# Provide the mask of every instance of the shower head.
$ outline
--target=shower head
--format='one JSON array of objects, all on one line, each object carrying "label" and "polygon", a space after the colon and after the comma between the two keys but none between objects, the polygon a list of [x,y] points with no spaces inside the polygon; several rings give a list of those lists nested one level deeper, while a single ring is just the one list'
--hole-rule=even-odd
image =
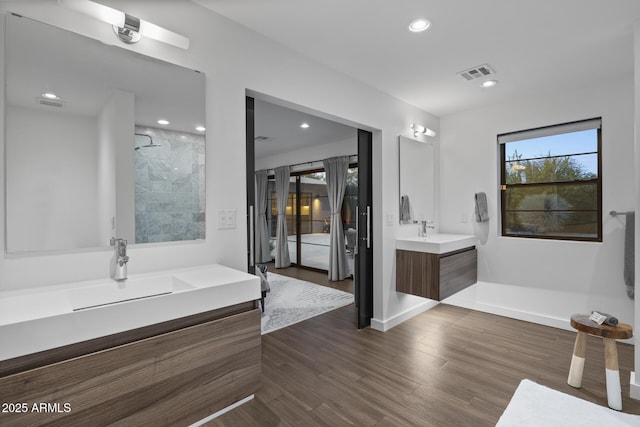
[{"label": "shower head", "polygon": [[149,144],[135,147],[134,150],[138,150],[141,148],[156,147],[160,147],[163,145],[159,144],[155,144],[151,136],[147,134],[135,133],[135,135],[149,138]]}]

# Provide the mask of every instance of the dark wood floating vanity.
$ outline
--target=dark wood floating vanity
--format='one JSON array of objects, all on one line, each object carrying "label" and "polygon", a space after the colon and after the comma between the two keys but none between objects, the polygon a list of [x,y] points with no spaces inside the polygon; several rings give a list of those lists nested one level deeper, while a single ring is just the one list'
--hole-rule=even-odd
[{"label": "dark wood floating vanity", "polygon": [[[0,394],[3,406],[0,411],[0,426],[188,426],[230,406],[250,399],[259,388],[261,369],[261,314],[255,301],[260,298],[260,280],[255,276],[217,264],[198,266],[132,275],[123,283],[108,279],[32,289],[0,295],[4,304],[0,319]],[[131,300],[127,296],[142,290],[148,291],[150,296]],[[171,293],[158,295],[153,290],[165,287],[168,282],[171,287]],[[115,296],[122,299],[106,304],[97,304]],[[76,309],[76,305],[88,303],[90,308]]]},{"label": "dark wood floating vanity", "polygon": [[441,254],[399,249],[396,250],[396,291],[406,293],[440,301],[477,282],[477,249],[473,246]]},{"label": "dark wood floating vanity", "polygon": [[0,414],[0,426],[81,426],[120,425],[185,426],[202,419],[256,392],[259,386],[261,367],[261,345],[260,312],[253,301],[207,312],[16,358],[0,362],[0,395],[6,408]]}]

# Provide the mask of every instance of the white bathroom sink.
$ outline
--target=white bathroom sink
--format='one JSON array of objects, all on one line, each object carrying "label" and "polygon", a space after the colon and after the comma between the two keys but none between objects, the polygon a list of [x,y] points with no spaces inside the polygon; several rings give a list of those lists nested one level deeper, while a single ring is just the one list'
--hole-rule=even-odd
[{"label": "white bathroom sink", "polygon": [[118,282],[109,279],[70,283],[46,287],[4,292],[0,292],[0,341],[11,345],[0,346],[0,360],[5,360],[71,344],[185,317],[260,299],[260,280],[257,276],[215,264],[201,266],[130,275],[126,281]]},{"label": "white bathroom sink", "polygon": [[69,300],[74,311],[111,304],[156,296],[169,294],[180,291],[195,289],[193,286],[175,277],[169,276],[160,276],[156,277],[138,278],[129,279],[122,281],[111,281],[107,283],[71,289],[68,292]]},{"label": "white bathroom sink", "polygon": [[438,254],[442,254],[477,245],[477,237],[472,235],[446,234],[433,234],[426,237],[416,237],[400,238],[396,240],[396,249]]}]

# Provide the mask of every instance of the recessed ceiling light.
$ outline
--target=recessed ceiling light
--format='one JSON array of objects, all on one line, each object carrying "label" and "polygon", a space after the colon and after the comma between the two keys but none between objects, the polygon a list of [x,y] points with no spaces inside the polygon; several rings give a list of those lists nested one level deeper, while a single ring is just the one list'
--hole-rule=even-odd
[{"label": "recessed ceiling light", "polygon": [[408,27],[410,31],[415,32],[421,32],[426,30],[431,26],[431,22],[428,20],[420,18],[421,19],[416,19],[411,22]]},{"label": "recessed ceiling light", "polygon": [[168,120],[164,119],[159,119],[157,122],[158,124],[163,125],[168,125],[170,122]]},{"label": "recessed ceiling light", "polygon": [[197,126],[195,127],[196,131],[203,132],[207,129],[203,126]]},{"label": "recessed ceiling light", "polygon": [[487,80],[481,84],[482,87],[487,88],[495,86],[498,82],[497,80]]},{"label": "recessed ceiling light", "polygon": [[299,126],[304,129],[305,129],[310,127],[308,123],[304,122],[306,123],[303,123]]},{"label": "recessed ceiling light", "polygon": [[60,99],[60,97],[54,93],[48,92],[44,93],[42,93],[41,96],[47,99],[58,100]]}]

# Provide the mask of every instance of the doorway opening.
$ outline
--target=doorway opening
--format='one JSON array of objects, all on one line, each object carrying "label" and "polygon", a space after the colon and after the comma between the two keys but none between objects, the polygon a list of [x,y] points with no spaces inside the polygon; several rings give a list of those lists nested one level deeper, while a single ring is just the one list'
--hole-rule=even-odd
[{"label": "doorway opening", "polygon": [[[277,269],[270,265],[269,270],[295,277],[306,276],[311,282],[314,273],[322,272],[324,279],[319,284],[328,284],[327,274],[337,282],[345,282],[344,277],[352,277],[351,293],[355,296],[357,328],[369,327],[373,312],[373,243],[371,222],[372,178],[372,132],[329,120],[305,111],[284,107],[285,103],[281,101],[277,104],[246,96],[246,150],[247,156],[248,270],[253,273],[256,269],[256,258],[259,268],[275,257]],[[346,169],[346,179],[342,180],[344,169],[335,173],[335,161]],[[328,180],[324,164],[333,178]],[[341,201],[340,210],[335,209]]]}]

